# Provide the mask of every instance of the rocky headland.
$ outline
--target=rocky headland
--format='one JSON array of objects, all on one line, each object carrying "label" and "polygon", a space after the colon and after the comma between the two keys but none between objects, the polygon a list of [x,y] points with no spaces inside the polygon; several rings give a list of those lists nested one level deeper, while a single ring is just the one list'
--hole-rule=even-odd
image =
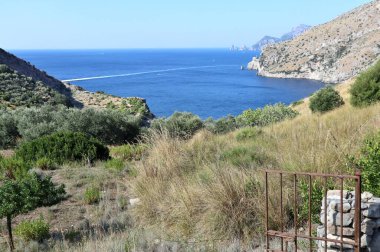
[{"label": "rocky headland", "polygon": [[248,65],[248,69],[252,69],[257,70],[259,75],[270,77],[283,78],[304,78],[318,80],[328,83],[339,83],[355,76],[370,66],[380,58],[380,0],[375,0],[340,16],[330,22],[314,27],[291,40],[266,46],[263,50],[259,58],[254,58]]}]

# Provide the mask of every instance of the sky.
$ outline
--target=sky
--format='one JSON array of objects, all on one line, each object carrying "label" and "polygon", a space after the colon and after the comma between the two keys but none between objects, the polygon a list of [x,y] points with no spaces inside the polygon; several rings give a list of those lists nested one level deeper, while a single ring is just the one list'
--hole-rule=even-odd
[{"label": "sky", "polygon": [[300,24],[316,25],[324,23],[370,0],[243,0],[237,1],[213,0],[86,0],[0,0],[0,21],[1,25],[0,42],[0,48],[9,49],[83,49],[152,48],[225,48],[233,45],[251,45],[265,35],[280,36]]}]

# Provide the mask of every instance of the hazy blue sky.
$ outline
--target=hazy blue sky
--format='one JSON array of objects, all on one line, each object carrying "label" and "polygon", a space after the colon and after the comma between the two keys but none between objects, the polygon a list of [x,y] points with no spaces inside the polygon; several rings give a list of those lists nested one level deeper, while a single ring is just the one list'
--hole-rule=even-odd
[{"label": "hazy blue sky", "polygon": [[0,47],[7,49],[31,49],[114,48],[147,48],[228,47],[233,44],[240,45],[244,44],[251,45],[265,35],[273,35],[278,36],[288,31],[293,27],[302,23],[312,25],[324,23],[353,8],[370,0],[245,0],[238,1],[214,0],[77,0],[0,0],[0,21],[1,25],[0,40]]}]

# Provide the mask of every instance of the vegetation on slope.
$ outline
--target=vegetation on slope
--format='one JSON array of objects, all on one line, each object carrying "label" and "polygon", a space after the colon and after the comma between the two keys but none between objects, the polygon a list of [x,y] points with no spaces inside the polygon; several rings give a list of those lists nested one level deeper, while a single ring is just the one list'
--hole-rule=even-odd
[{"label": "vegetation on slope", "polygon": [[52,105],[58,105],[60,104],[68,106],[70,103],[68,98],[47,86],[42,83],[43,82],[33,80],[31,77],[27,77],[16,72],[12,70],[5,65],[0,65],[0,106],[13,108],[15,107],[24,106],[28,107],[35,106],[39,106],[47,104]]}]

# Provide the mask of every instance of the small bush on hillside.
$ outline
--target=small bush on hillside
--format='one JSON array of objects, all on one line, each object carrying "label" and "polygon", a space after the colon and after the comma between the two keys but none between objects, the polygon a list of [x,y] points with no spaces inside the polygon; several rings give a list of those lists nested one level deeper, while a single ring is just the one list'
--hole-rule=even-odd
[{"label": "small bush on hillside", "polygon": [[85,192],[84,193],[84,201],[88,204],[94,204],[99,202],[100,198],[100,191],[99,187],[93,185],[91,186],[86,188]]},{"label": "small bush on hillside", "polygon": [[142,156],[146,149],[146,145],[140,144],[131,145],[133,144],[127,144],[122,146],[112,147],[110,150],[111,156],[120,159],[127,161],[138,160],[140,160]]},{"label": "small bush on hillside", "polygon": [[56,168],[56,164],[50,159],[46,157],[42,157],[42,158],[37,159],[35,163],[35,167],[40,169],[43,170],[54,170]]},{"label": "small bush on hillside", "polygon": [[59,132],[46,136],[42,137],[32,141],[21,144],[16,151],[16,156],[28,162],[34,162],[41,158],[46,158],[59,164],[69,161],[83,161],[92,162],[95,160],[105,160],[109,158],[109,151],[107,147],[102,144],[97,140],[82,133],[74,132]]},{"label": "small bush on hillside", "polygon": [[22,238],[27,241],[33,240],[36,241],[41,242],[45,239],[49,238],[49,230],[50,228],[48,223],[46,222],[41,218],[40,219],[34,220],[27,220],[23,221],[18,225],[16,226],[15,231],[16,235],[20,236]]},{"label": "small bush on hillside", "polygon": [[330,86],[320,90],[316,93],[310,98],[310,103],[309,108],[310,108],[312,112],[321,112],[321,113],[329,111],[344,105],[344,103],[343,99],[338,92],[331,87]]},{"label": "small bush on hillside", "polygon": [[238,128],[238,126],[235,117],[231,116],[233,115],[228,115],[228,116],[221,118],[217,120],[213,120],[212,118],[208,118],[204,123],[205,128],[211,132],[215,133],[216,134],[224,134],[232,131]]},{"label": "small bush on hillside", "polygon": [[12,157],[8,158],[0,158],[0,180],[3,179],[19,179],[17,180],[24,178],[28,173],[28,172],[31,168],[31,166],[27,163],[20,159],[15,157]]},{"label": "small bush on hillside", "polygon": [[175,112],[173,115],[167,118],[162,118],[153,120],[151,124],[151,128],[155,130],[161,131],[166,130],[172,137],[176,137],[180,138],[187,139],[194,135],[197,131],[203,128],[203,122],[197,115],[187,112]]},{"label": "small bush on hillside", "polygon": [[284,104],[280,103],[273,105],[268,105],[261,109],[261,108],[255,110],[251,109],[245,110],[241,115],[237,116],[236,120],[240,126],[265,126],[282,121],[286,119],[290,119],[296,117],[299,113]]},{"label": "small bush on hillside", "polygon": [[363,190],[371,192],[376,196],[380,196],[380,131],[376,136],[368,138],[365,142],[364,146],[362,150],[361,157],[357,161],[357,165],[361,170],[362,179],[363,185]]},{"label": "small bush on hillside", "polygon": [[367,106],[380,101],[380,61],[378,61],[377,64],[366,71],[360,74],[351,88],[350,92],[351,96],[351,100],[350,101],[353,106],[360,107]]}]

